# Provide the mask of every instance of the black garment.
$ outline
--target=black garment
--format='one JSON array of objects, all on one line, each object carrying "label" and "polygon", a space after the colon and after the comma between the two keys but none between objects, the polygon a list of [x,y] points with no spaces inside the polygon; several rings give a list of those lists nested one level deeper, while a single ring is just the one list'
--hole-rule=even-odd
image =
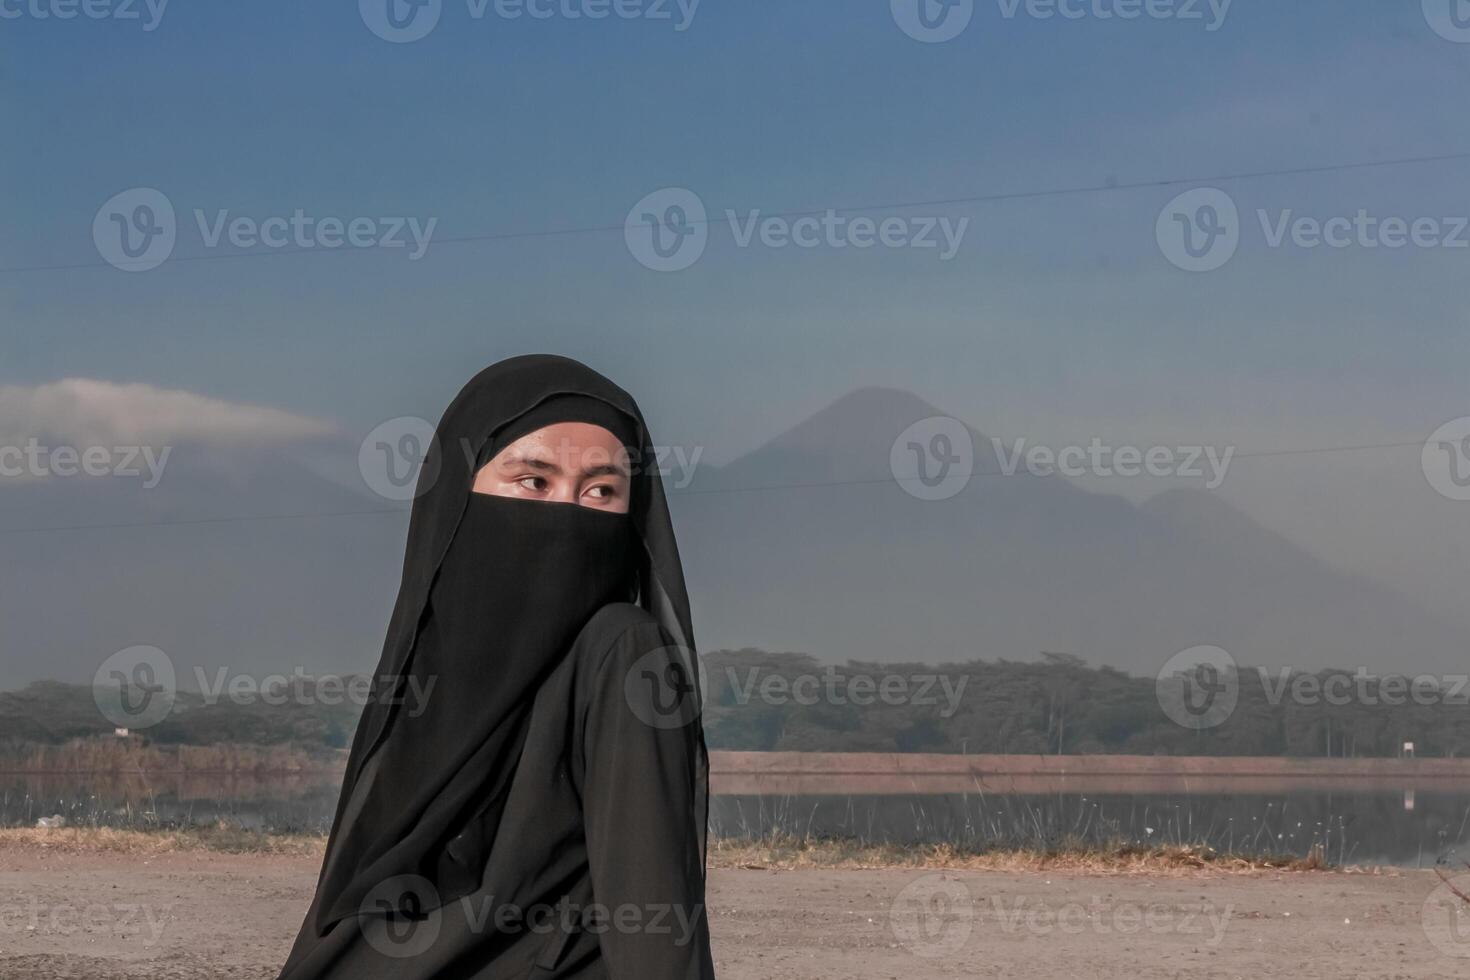
[{"label": "black garment", "polygon": [[[698,716],[698,686],[682,572],[647,430],[632,398],[593,371],[565,358],[534,356],[505,361],[479,374],[447,409],[427,458],[413,510],[403,578],[371,699],[358,726],[315,898],[281,980],[526,976],[532,959],[557,976],[691,978],[712,976],[703,911],[707,762]],[[570,505],[473,494],[469,489],[477,466],[520,435],[556,421],[590,421],[612,430],[636,455],[629,514],[621,515]],[[591,929],[557,927],[565,949],[543,949],[546,931],[514,919],[559,898],[594,919]],[[597,929],[598,910],[622,906],[641,927]],[[666,918],[698,924],[682,944],[648,924]],[[477,908],[493,908],[490,920],[476,919]]]}]

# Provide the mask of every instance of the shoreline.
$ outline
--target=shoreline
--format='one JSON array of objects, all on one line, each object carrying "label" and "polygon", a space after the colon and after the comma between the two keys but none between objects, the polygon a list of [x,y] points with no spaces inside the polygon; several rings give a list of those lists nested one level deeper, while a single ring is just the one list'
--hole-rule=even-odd
[{"label": "shoreline", "polygon": [[[1203,846],[1074,845],[1055,848],[999,847],[982,851],[967,851],[948,845],[874,845],[845,840],[809,839],[775,836],[763,840],[711,839],[707,863],[710,868],[783,871],[904,869],[1020,872],[1058,870],[1106,874],[1166,874],[1208,871],[1231,874],[1336,872],[1373,874],[1385,869],[1379,865],[1332,865],[1320,849],[1305,858],[1223,854]],[[0,829],[0,855],[31,852],[77,855],[131,854],[151,856],[175,854],[281,855],[322,857],[327,837],[316,834],[273,834],[217,826],[148,830],[77,827]]]}]

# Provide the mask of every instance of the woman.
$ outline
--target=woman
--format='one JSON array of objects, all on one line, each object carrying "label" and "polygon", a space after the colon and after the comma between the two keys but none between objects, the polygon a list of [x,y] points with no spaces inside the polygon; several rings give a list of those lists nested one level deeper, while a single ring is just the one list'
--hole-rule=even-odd
[{"label": "woman", "polygon": [[402,582],[370,701],[358,726],[315,897],[280,980],[563,978],[647,980],[713,977],[704,898],[707,767],[687,596],[667,507],[644,421],[633,398],[597,373],[570,359],[539,354],[500,362],[475,377],[447,409],[425,461],[411,518]]}]

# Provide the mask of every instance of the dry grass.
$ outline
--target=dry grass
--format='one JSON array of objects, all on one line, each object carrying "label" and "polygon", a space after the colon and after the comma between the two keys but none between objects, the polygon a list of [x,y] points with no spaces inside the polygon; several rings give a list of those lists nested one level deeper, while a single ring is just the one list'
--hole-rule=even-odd
[{"label": "dry grass", "polygon": [[[709,849],[709,867],[770,870],[911,868],[986,870],[1012,872],[1047,871],[1123,874],[1187,873],[1205,870],[1230,873],[1331,870],[1320,848],[1305,858],[1246,857],[1222,854],[1204,846],[1078,846],[1047,850],[1002,847],[975,853],[944,844],[927,846],[869,845],[848,841],[774,836],[759,840],[711,839]],[[0,849],[43,849],[74,853],[103,852],[142,855],[188,852],[244,853],[320,857],[325,847],[325,836],[268,834],[221,825],[172,830],[121,830],[108,828],[0,829]]]},{"label": "dry grass", "polygon": [[0,849],[49,849],[61,852],[105,852],[141,855],[187,852],[255,853],[294,856],[320,856],[324,849],[325,837],[314,835],[290,835],[268,834],[223,826],[211,826],[172,830],[143,831],[106,828],[70,828],[48,829],[18,828],[0,829]]},{"label": "dry grass", "polygon": [[60,774],[160,775],[198,773],[279,775],[297,773],[335,772],[341,767],[341,750],[289,745],[257,745],[241,743],[219,743],[206,745],[149,743],[138,737],[120,739],[110,736],[76,739],[57,744],[0,742],[0,770],[21,773]]},{"label": "dry grass", "polygon": [[1233,873],[1327,870],[1331,867],[1318,847],[1307,858],[1278,858],[1225,855],[1205,846],[1166,846],[1144,847],[1122,844],[1110,847],[1081,845],[1050,850],[1023,848],[999,848],[978,852],[961,850],[949,845],[906,847],[788,837],[763,839],[759,841],[711,840],[709,851],[710,867],[780,870],[910,868],[985,870],[1013,872],[1050,870],[1092,873],[1181,873],[1205,870]]}]

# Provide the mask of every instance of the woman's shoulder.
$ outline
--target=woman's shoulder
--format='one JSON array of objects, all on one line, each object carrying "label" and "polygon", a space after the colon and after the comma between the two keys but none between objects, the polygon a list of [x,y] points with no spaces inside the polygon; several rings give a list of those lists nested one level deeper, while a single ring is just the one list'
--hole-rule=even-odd
[{"label": "woman's shoulder", "polygon": [[618,603],[603,607],[585,626],[577,644],[577,698],[588,708],[600,704],[606,712],[637,719],[652,730],[681,729],[698,716],[697,660],[689,649],[677,643],[653,613],[632,603]]},{"label": "woman's shoulder", "polygon": [[579,636],[575,651],[578,673],[590,679],[620,677],[635,673],[640,676],[652,672],[662,675],[672,666],[680,667],[687,673],[697,661],[690,649],[679,643],[653,613],[634,603],[619,602],[602,607],[588,622]]},{"label": "woman's shoulder", "polygon": [[576,645],[581,658],[600,662],[618,649],[634,648],[644,650],[672,642],[654,614],[636,603],[618,602],[603,606],[590,618],[580,633]]}]

